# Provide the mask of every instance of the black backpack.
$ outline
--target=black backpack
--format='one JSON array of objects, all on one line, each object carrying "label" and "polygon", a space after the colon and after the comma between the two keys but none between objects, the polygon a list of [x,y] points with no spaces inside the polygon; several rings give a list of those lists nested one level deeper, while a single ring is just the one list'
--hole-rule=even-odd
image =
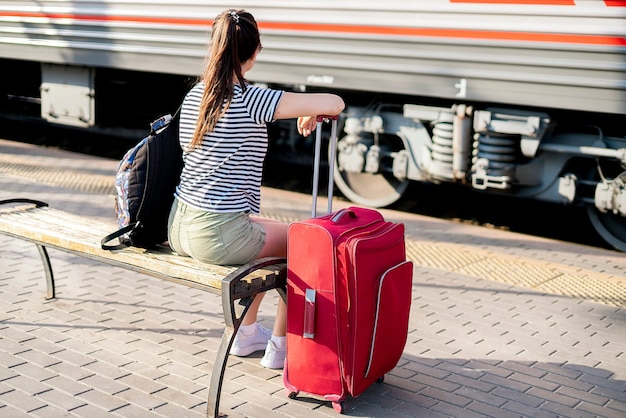
[{"label": "black backpack", "polygon": [[[106,250],[115,250],[130,246],[145,248],[152,248],[167,241],[167,225],[169,213],[174,199],[174,191],[180,179],[183,164],[178,132],[179,119],[178,112],[174,116],[166,115],[152,123],[150,134],[127,152],[118,165],[115,181],[116,190],[115,207],[120,229],[101,240],[101,247]],[[106,245],[117,237],[120,245]]]}]

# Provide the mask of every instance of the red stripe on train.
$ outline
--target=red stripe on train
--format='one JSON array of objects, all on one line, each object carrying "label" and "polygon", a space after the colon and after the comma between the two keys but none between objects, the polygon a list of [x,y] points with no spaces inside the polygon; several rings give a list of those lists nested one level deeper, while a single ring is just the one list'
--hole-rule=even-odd
[{"label": "red stripe on train", "polygon": [[[491,4],[508,4],[531,5],[558,5],[575,6],[575,0],[449,0],[450,3],[469,3],[482,4],[486,3]],[[604,0],[605,5],[611,7],[626,7],[626,0]]]},{"label": "red stripe on train", "polygon": [[575,0],[448,0],[452,3],[474,3],[479,4],[483,3],[498,4],[510,4],[533,5],[562,5],[575,6]]},{"label": "red stripe on train", "polygon": [[442,29],[397,27],[361,26],[356,26],[325,24],[294,24],[279,22],[260,22],[259,27],[263,29],[321,32],[350,33],[405,36],[478,39],[520,41],[600,45],[621,46],[626,46],[626,38],[613,36],[564,34],[515,32],[497,31]]},{"label": "red stripe on train", "polygon": [[43,18],[63,20],[86,21],[117,22],[155,23],[172,24],[191,25],[208,26],[212,25],[213,20],[207,19],[176,18],[164,17],[120,16],[94,15],[90,15],[63,13],[43,13],[13,12],[0,12],[0,17],[8,16],[11,17],[36,18]]},{"label": "red stripe on train", "polygon": [[[560,43],[618,46],[626,46],[626,38],[615,36],[539,33],[533,33],[505,31],[469,30],[422,28],[377,26],[327,24],[316,24],[277,22],[259,22],[260,29],[283,31],[343,33],[385,35],[390,36],[412,36],[421,37],[475,39]],[[206,19],[169,18],[126,16],[111,16],[46,13],[10,13],[2,12],[0,16],[31,18],[66,19],[77,21],[94,21],[175,24],[201,26],[211,26],[214,21]]]}]

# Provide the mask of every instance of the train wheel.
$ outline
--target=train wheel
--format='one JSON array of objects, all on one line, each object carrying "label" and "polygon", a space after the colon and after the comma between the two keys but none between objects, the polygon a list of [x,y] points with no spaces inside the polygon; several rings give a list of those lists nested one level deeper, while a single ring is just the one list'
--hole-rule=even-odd
[{"label": "train wheel", "polygon": [[[401,139],[397,138],[393,141],[389,141],[382,145],[378,162],[378,169],[374,172],[365,172],[365,155],[352,156],[341,150],[341,140],[338,146],[337,157],[334,162],[334,179],[338,188],[346,198],[357,204],[374,208],[384,207],[393,204],[401,198],[408,188],[410,181],[405,178],[400,179],[394,175],[394,155],[404,150]],[[340,158],[350,159],[350,169],[342,169],[339,163]],[[357,147],[346,147],[352,150]]]},{"label": "train wheel", "polygon": [[587,206],[587,213],[592,224],[597,232],[605,241],[616,249],[622,251],[626,251],[626,218],[619,215],[615,215],[611,213],[605,213],[601,212],[592,204]]},{"label": "train wheel", "polygon": [[335,180],[340,191],[352,202],[369,207],[378,208],[387,206],[399,200],[407,189],[409,181],[398,182],[393,178],[380,174],[360,173],[339,173],[335,176]]}]

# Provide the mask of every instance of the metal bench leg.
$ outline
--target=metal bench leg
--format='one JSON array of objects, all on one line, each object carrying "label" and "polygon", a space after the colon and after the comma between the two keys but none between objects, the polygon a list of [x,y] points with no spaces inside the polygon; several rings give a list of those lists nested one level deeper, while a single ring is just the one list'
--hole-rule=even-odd
[{"label": "metal bench leg", "polygon": [[[244,316],[252,302],[253,298],[247,298],[241,302],[245,305],[234,310],[228,308],[224,308],[225,312],[224,316],[226,325],[222,337],[214,365],[213,371],[210,384],[208,401],[207,416],[217,418],[219,417],[219,407],[222,385],[230,350],[237,332]],[[235,311],[241,311],[240,313]]]},{"label": "metal bench leg", "polygon": [[45,246],[38,244],[36,244],[38,250],[41,258],[46,278],[46,298],[47,300],[55,298],[55,288],[54,277],[49,257]]},{"label": "metal bench leg", "polygon": [[[46,278],[46,299],[55,299],[55,288],[53,272],[49,257],[45,246],[39,244],[35,244],[39,252],[42,262]],[[21,198],[14,199],[8,199],[0,200],[0,205],[8,204],[25,203],[34,205],[38,208],[48,206],[48,204],[37,200]]]},{"label": "metal bench leg", "polygon": [[[266,258],[257,260],[238,269],[222,280],[222,303],[224,315],[225,328],[215,362],[211,379],[207,404],[207,417],[218,418],[221,391],[229,353],[237,331],[245,315],[257,294],[273,289],[284,289],[286,285],[286,260],[282,258]],[[263,284],[257,283],[249,284],[242,280],[255,270],[271,267],[276,267],[276,274],[273,282],[267,282]]]}]

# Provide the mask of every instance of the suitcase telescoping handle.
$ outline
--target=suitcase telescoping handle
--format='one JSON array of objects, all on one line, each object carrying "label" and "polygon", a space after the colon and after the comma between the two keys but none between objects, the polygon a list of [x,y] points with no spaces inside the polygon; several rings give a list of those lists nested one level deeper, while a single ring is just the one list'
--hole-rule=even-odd
[{"label": "suitcase telescoping handle", "polygon": [[337,129],[338,115],[318,115],[316,121],[317,119],[314,168],[313,183],[313,188],[312,193],[313,197],[312,208],[312,218],[315,218],[317,213],[317,199],[319,183],[319,178],[321,155],[322,131],[322,125],[325,120],[332,120],[331,129],[329,163],[328,207],[327,208],[327,213],[332,213],[332,202],[334,183],[334,164],[336,156],[337,140]]},{"label": "suitcase telescoping handle", "polygon": [[[312,210],[311,217],[315,219],[317,212],[317,199],[319,186],[319,182],[321,159],[322,125],[326,120],[331,120],[331,133],[330,142],[329,165],[328,205],[327,212],[331,214],[332,208],[332,202],[334,183],[334,162],[336,157],[337,139],[337,131],[338,115],[318,115],[316,119],[317,124],[316,129],[316,135],[314,165],[312,199]],[[316,290],[312,289],[305,289],[304,321],[303,338],[312,339],[315,337],[315,316]]]}]

